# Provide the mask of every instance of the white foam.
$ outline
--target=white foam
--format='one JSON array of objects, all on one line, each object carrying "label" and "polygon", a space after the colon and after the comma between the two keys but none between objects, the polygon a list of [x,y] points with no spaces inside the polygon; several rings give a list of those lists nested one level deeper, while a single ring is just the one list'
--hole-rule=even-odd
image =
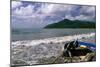
[{"label": "white foam", "polygon": [[45,43],[43,44],[54,43],[60,43],[73,40],[78,39],[80,39],[84,37],[84,38],[88,38],[94,36],[96,34],[94,33],[89,33],[87,34],[82,34],[69,36],[57,37],[48,38],[44,39],[36,40],[30,40],[18,41],[12,42],[12,46],[23,45],[27,46],[31,46],[41,44]]}]

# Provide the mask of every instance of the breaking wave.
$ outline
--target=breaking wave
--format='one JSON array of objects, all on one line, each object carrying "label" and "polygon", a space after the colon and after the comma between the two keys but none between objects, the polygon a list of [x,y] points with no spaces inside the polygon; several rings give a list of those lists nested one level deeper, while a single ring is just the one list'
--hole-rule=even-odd
[{"label": "breaking wave", "polygon": [[28,46],[32,46],[42,44],[56,43],[60,43],[68,41],[70,41],[78,39],[87,38],[91,37],[95,35],[95,33],[89,33],[87,34],[82,34],[69,36],[57,37],[48,38],[44,39],[34,40],[30,40],[16,41],[13,42],[13,40],[11,44],[13,44],[11,46],[23,45]]}]

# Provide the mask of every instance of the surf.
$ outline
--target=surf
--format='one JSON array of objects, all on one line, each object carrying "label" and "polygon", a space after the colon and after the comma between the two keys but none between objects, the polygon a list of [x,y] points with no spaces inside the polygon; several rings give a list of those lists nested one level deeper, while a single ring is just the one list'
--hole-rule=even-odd
[{"label": "surf", "polygon": [[42,44],[56,43],[62,43],[68,41],[72,41],[78,39],[79,40],[83,38],[89,38],[95,36],[95,35],[94,31],[93,33],[82,34],[69,36],[57,37],[48,38],[44,39],[34,40],[25,40],[19,41],[21,40],[17,41],[12,42],[14,41],[11,42],[12,46],[16,45],[20,45],[31,46]]}]

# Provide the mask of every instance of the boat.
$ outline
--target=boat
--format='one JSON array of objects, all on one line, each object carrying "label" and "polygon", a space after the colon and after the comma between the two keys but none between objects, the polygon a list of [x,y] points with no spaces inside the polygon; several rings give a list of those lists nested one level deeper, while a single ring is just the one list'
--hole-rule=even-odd
[{"label": "boat", "polygon": [[[70,47],[70,49],[68,48],[69,46],[67,46],[67,49],[64,49],[63,53],[58,57],[55,60],[53,63],[76,63],[76,62],[89,62],[89,61],[96,61],[96,45],[92,43],[89,43],[89,42],[82,42],[82,41],[77,41],[79,46],[72,48],[74,46]],[[72,41],[68,43],[71,43]],[[72,44],[69,44],[69,45],[72,45]],[[61,59],[59,60],[59,59]],[[74,41],[73,41],[74,42]],[[68,44],[67,45],[68,45]]]}]

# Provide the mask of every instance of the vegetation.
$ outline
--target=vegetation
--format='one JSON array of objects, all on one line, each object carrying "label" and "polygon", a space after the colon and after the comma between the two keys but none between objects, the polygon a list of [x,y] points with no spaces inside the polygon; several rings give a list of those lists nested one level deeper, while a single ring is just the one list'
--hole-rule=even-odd
[{"label": "vegetation", "polygon": [[96,27],[95,22],[89,21],[74,20],[73,21],[71,20],[65,19],[56,23],[50,24],[44,27],[45,28],[95,28]]}]

